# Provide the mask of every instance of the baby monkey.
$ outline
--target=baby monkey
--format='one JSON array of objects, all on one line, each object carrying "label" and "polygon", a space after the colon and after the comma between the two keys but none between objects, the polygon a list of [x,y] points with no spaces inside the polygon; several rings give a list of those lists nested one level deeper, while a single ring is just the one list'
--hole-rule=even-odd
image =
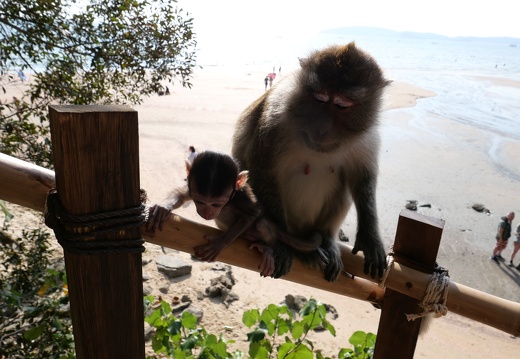
[{"label": "baby monkey", "polygon": [[279,241],[300,252],[306,253],[318,250],[321,244],[321,237],[318,233],[312,234],[308,241],[303,241],[281,230],[274,223],[263,216],[263,208],[256,199],[251,188],[247,182],[248,176],[248,171],[239,172],[237,164],[230,156],[221,153],[206,151],[199,154],[194,160],[192,165],[186,163],[188,173],[187,184],[172,191],[164,203],[154,205],[150,208],[148,220],[145,226],[146,231],[153,235],[156,229],[162,230],[162,224],[172,210],[178,208],[188,201],[193,200],[198,214],[206,220],[214,219],[218,227],[224,231],[220,234],[203,236],[208,240],[207,244],[195,247],[195,255],[202,260],[214,261],[222,250],[233,242],[237,237],[241,236],[252,242],[249,248],[257,248],[263,256],[259,267],[261,276],[271,276],[275,268],[274,257],[272,247]]}]

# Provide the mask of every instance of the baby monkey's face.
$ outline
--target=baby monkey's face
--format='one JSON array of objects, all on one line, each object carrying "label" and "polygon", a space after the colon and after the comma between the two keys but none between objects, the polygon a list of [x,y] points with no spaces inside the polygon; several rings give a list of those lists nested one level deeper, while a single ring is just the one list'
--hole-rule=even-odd
[{"label": "baby monkey's face", "polygon": [[196,207],[197,212],[202,218],[206,220],[210,220],[214,219],[219,216],[220,212],[226,205],[229,201],[233,192],[233,187],[229,187],[229,189],[225,191],[223,195],[219,196],[206,196],[199,194],[196,190],[192,190],[191,196]]}]

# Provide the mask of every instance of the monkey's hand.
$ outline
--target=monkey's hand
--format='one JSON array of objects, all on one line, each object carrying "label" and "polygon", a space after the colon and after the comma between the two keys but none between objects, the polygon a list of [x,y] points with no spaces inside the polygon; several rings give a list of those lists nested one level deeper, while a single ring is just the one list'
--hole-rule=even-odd
[{"label": "monkey's hand", "polygon": [[333,237],[328,236],[324,236],[320,247],[317,252],[324,266],[324,276],[327,281],[335,281],[338,277],[343,269],[343,264],[340,251],[338,244]]},{"label": "monkey's hand", "polygon": [[262,255],[262,262],[258,265],[258,269],[260,269],[260,275],[264,277],[268,277],[272,275],[275,269],[274,257],[272,248],[267,246],[260,242],[253,242],[249,247],[249,249],[257,248]]},{"label": "monkey's hand", "polygon": [[147,222],[145,223],[144,228],[146,233],[153,237],[157,229],[162,230],[164,221],[170,216],[171,212],[171,208],[158,204],[150,206],[149,210]]},{"label": "monkey's hand", "polygon": [[221,235],[205,235],[203,237],[209,241],[207,244],[201,245],[194,248],[195,256],[202,260],[211,262],[216,260],[217,257],[222,250],[225,246],[224,242]]},{"label": "monkey's hand", "polygon": [[370,274],[371,278],[376,278],[376,274],[380,278],[382,277],[386,266],[386,255],[382,241],[378,233],[364,234],[360,231],[358,231],[354,248],[353,247],[352,253],[356,255],[358,251],[363,251],[365,259],[364,264],[364,274]]},{"label": "monkey's hand", "polygon": [[291,270],[293,262],[294,256],[294,250],[288,246],[284,244],[279,242],[273,248],[274,263],[275,267],[274,271],[271,276],[271,277],[275,278],[279,278],[287,274]]}]

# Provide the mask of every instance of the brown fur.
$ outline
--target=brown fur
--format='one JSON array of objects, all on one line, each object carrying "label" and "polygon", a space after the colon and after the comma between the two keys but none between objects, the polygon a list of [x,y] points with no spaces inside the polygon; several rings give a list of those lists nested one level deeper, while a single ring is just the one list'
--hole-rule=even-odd
[{"label": "brown fur", "polygon": [[[301,69],[294,74],[286,77],[257,100],[243,112],[236,126],[233,145],[233,155],[242,167],[249,170],[250,182],[259,201],[265,208],[266,215],[283,229],[305,240],[317,232],[323,237],[319,251],[301,256],[307,263],[322,266],[327,280],[334,280],[342,269],[339,249],[335,240],[352,202],[356,205],[358,216],[358,230],[354,251],[363,250],[365,257],[365,271],[373,276],[382,275],[386,257],[379,232],[375,200],[378,165],[379,137],[377,130],[378,116],[383,90],[388,83],[374,59],[351,43],[343,46],[334,46],[312,53],[309,58],[300,60]],[[290,270],[294,251],[279,242],[275,248],[275,277],[282,276]]]}]

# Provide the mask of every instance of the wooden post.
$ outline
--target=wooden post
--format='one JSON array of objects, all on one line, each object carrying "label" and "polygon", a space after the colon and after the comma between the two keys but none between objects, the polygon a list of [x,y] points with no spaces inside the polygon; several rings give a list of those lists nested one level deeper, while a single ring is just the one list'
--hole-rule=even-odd
[{"label": "wooden post", "polygon": [[[423,311],[418,305],[419,301],[410,296],[391,289],[386,288],[378,330],[374,359],[387,359],[391,358],[402,359],[413,359],[422,319],[407,321],[406,314],[419,313]],[[444,224],[442,220],[428,218],[404,209],[400,214],[393,251],[396,262],[422,272],[431,274],[434,268]],[[409,287],[413,286],[409,281]]]},{"label": "wooden post", "polygon": [[[56,185],[60,201],[68,214],[83,215],[132,208],[140,205],[138,130],[137,112],[125,106],[51,106],[49,109],[56,178]],[[77,358],[144,358],[144,326],[141,253],[120,253],[78,254],[64,249],[65,261],[71,305],[71,313]],[[112,234],[97,234],[92,241],[134,240],[141,238],[141,232],[139,226]]]}]

